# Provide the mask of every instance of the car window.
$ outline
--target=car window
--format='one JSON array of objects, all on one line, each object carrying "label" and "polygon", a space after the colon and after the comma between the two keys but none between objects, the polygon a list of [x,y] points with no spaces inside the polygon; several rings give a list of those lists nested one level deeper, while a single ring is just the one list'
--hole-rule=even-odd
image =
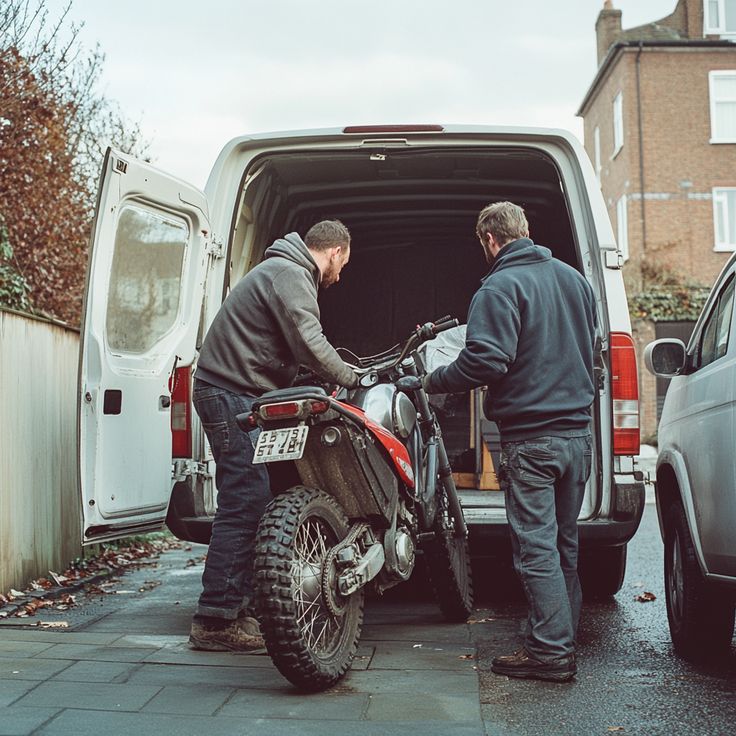
[{"label": "car window", "polygon": [[732,319],[734,296],[735,277],[731,277],[722,289],[702,330],[698,354],[697,367],[703,367],[723,356],[727,353]]}]

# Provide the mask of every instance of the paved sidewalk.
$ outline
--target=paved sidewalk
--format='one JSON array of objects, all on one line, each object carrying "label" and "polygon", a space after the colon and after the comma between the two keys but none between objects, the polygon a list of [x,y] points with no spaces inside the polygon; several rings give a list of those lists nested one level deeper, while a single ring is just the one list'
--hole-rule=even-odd
[{"label": "paved sidewalk", "polygon": [[203,554],[205,547],[164,553],[155,569],[145,568],[125,575],[112,593],[62,613],[47,611],[37,617],[41,622],[63,619],[70,629],[17,628],[23,620],[7,621],[0,627],[0,735],[64,734],[117,736],[177,733],[182,736],[325,734],[421,734],[425,736],[483,735],[473,638],[493,622],[449,626],[443,622],[436,607],[429,602],[370,601],[359,654],[349,675],[333,689],[322,694],[301,695],[278,673],[267,656],[196,652],[186,646],[191,611],[198,591],[202,565],[191,557]]}]

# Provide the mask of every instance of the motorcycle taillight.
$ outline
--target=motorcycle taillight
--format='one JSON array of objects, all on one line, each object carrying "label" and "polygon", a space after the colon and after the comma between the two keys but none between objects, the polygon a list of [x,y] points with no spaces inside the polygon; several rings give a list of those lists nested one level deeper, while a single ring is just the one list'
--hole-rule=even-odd
[{"label": "motorcycle taillight", "polygon": [[310,404],[311,414],[321,414],[327,411],[330,407],[329,401],[311,401]]},{"label": "motorcycle taillight", "polygon": [[261,407],[259,412],[263,419],[282,419],[298,417],[302,411],[300,402],[284,402],[282,403],[268,404]]}]

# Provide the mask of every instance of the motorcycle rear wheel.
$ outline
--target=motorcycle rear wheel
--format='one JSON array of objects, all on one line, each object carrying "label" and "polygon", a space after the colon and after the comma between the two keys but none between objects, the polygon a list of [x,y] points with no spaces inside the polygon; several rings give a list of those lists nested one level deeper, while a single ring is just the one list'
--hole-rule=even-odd
[{"label": "motorcycle rear wheel", "polygon": [[465,622],[473,611],[473,587],[468,539],[467,535],[460,537],[455,535],[454,521],[448,511],[446,498],[443,493],[440,499],[440,507],[434,527],[434,538],[425,544],[424,549],[428,574],[439,606],[445,619],[451,622]]},{"label": "motorcycle rear wheel", "polygon": [[283,676],[301,690],[314,692],[323,690],[335,684],[347,671],[356,653],[363,622],[364,590],[359,590],[335,604],[339,597],[337,591],[331,590],[332,606],[325,599],[323,572],[329,550],[348,535],[349,523],[340,505],[328,494],[301,486],[297,486],[277,497],[269,504],[259,526],[256,539],[255,574],[255,603],[268,653]]}]

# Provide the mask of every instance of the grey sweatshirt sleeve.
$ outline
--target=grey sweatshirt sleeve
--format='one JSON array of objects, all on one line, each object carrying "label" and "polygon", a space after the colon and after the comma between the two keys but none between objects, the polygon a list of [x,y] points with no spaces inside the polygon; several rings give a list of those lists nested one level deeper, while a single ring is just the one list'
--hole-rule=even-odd
[{"label": "grey sweatshirt sleeve", "polygon": [[339,356],[336,351],[323,334],[316,295],[308,277],[296,276],[284,270],[273,283],[275,304],[274,315],[279,323],[296,359],[302,365],[329,381],[349,388],[357,385],[357,378],[355,373]]}]

